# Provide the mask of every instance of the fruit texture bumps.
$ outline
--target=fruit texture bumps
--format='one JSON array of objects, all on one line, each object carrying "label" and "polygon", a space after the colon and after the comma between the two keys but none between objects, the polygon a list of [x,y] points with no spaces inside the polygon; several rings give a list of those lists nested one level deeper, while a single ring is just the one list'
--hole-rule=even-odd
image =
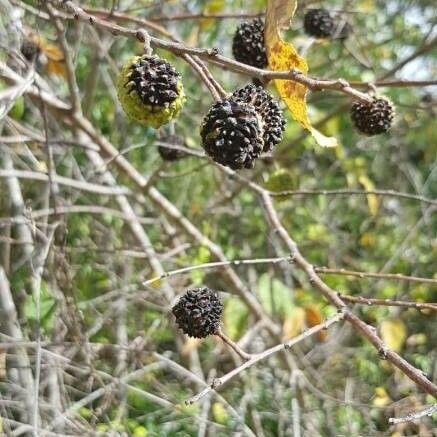
[{"label": "fruit texture bumps", "polygon": [[264,24],[262,19],[258,18],[250,21],[245,21],[238,26],[233,39],[232,51],[235,59],[240,62],[258,68],[264,69],[268,64],[264,42]]},{"label": "fruit texture bumps", "polygon": [[192,337],[203,338],[217,333],[220,326],[220,322],[223,310],[223,303],[216,292],[204,286],[203,288],[191,289],[186,292],[172,309],[172,312],[180,329],[186,334]]},{"label": "fruit texture bumps", "polygon": [[372,101],[369,103],[358,101],[353,102],[350,111],[351,118],[357,130],[366,135],[371,136],[381,134],[389,130],[392,124],[394,117],[394,107],[390,100],[384,97],[373,96]]},{"label": "fruit texture bumps", "polygon": [[335,33],[336,29],[336,25],[334,20],[330,14],[326,9],[322,8],[320,9],[309,9],[306,13],[304,17],[304,29],[307,34],[316,38],[328,38],[332,37]]},{"label": "fruit texture bumps", "polygon": [[117,95],[126,114],[133,119],[143,124],[157,128],[166,123],[178,115],[185,101],[185,96],[182,81],[180,75],[167,61],[155,56],[144,55],[131,58],[122,68],[117,80]]},{"label": "fruit texture bumps", "polygon": [[205,117],[201,127],[202,146],[207,154],[215,161],[232,169],[253,168],[255,160],[264,152],[270,151],[282,138],[285,123],[278,105],[273,99],[263,88],[250,84],[243,88],[235,91],[229,98],[216,102]]}]

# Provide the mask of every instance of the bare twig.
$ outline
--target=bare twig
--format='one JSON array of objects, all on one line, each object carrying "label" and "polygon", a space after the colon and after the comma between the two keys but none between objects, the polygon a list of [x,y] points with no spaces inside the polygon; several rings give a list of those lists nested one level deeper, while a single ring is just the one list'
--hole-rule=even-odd
[{"label": "bare twig", "polygon": [[407,422],[411,422],[415,420],[419,420],[424,417],[427,416],[431,417],[433,414],[437,412],[437,404],[433,404],[427,408],[418,412],[408,414],[407,416],[398,418],[389,418],[389,423],[396,424]]},{"label": "bare twig", "polygon": [[298,343],[322,330],[326,330],[331,325],[343,319],[345,315],[345,311],[339,311],[339,312],[321,324],[315,326],[286,342],[270,348],[258,354],[254,355],[250,359],[220,378],[214,379],[212,383],[199,393],[192,397],[186,400],[187,404],[195,403],[211,391],[216,389],[224,384],[248,368],[276,353],[285,350],[290,349]]}]

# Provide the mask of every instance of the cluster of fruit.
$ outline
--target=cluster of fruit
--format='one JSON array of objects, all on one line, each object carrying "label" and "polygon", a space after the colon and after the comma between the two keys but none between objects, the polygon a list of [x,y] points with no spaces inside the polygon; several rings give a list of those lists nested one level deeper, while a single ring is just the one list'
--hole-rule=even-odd
[{"label": "cluster of fruit", "polygon": [[[261,86],[250,84],[235,91],[228,97],[216,102],[205,116],[201,126],[202,145],[207,155],[217,162],[233,169],[253,168],[255,160],[264,152],[271,151],[273,147],[281,141],[286,124],[278,104],[268,92]],[[124,110],[133,120],[158,128],[178,115],[186,99],[180,74],[164,59],[151,55],[133,57],[123,67],[117,81],[118,96]],[[233,54],[236,60],[251,66],[264,69],[268,64],[264,40],[264,21],[258,18],[240,24],[235,33],[232,46]],[[351,119],[358,131],[366,135],[376,135],[387,131],[391,126],[394,115],[393,104],[384,96],[373,96],[369,103],[353,102],[351,108]],[[337,38],[342,39],[347,38],[351,30],[350,24],[335,18],[325,9],[309,9],[304,18],[304,28],[306,33],[316,38],[332,39]],[[169,160],[176,159],[181,154],[169,153]],[[167,154],[161,153],[164,159]]]}]

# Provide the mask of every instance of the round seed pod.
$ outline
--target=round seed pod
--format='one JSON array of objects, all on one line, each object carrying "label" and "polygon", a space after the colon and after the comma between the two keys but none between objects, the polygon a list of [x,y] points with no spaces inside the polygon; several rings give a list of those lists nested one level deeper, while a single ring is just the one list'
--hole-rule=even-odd
[{"label": "round seed pod", "polygon": [[254,84],[249,84],[244,87],[235,91],[232,95],[231,98],[237,101],[253,105],[262,119],[264,124],[263,128],[264,128],[263,138],[264,142],[263,151],[266,152],[271,151],[275,145],[279,143],[282,139],[283,132],[285,129],[285,120],[277,102],[273,98],[270,94],[261,87]]},{"label": "round seed pod", "polygon": [[157,148],[160,156],[163,160],[171,162],[179,160],[187,156],[187,154],[182,150],[172,147],[175,146],[184,146],[184,142],[176,135],[167,135],[159,141],[159,144]]},{"label": "round seed pod", "polygon": [[214,104],[204,119],[201,128],[202,145],[206,153],[215,161],[232,169],[253,168],[255,159],[259,157],[264,148],[264,137],[263,120],[254,107],[250,104],[229,99],[225,99]]},{"label": "round seed pod", "polygon": [[358,131],[366,135],[371,136],[381,134],[389,130],[392,124],[394,117],[394,105],[388,98],[381,96],[373,96],[372,101],[369,103],[358,101],[353,102],[350,111],[350,115],[354,125]]},{"label": "round seed pod", "polygon": [[167,61],[155,56],[144,55],[131,58],[123,67],[117,79],[117,95],[126,114],[133,119],[143,124],[157,128],[174,118],[178,115],[185,101],[185,96],[181,76]]},{"label": "round seed pod", "polygon": [[336,30],[336,26],[335,22],[333,18],[330,14],[328,10],[322,8],[320,9],[309,9],[306,13],[304,17],[304,29],[307,34],[316,38],[329,38],[334,35]]},{"label": "round seed pod", "polygon": [[237,28],[233,39],[232,50],[234,58],[238,61],[254,67],[264,69],[268,64],[264,41],[264,21],[260,18],[255,18],[257,19],[242,22]]},{"label": "round seed pod", "polygon": [[218,331],[223,310],[223,303],[216,292],[206,287],[189,290],[183,295],[172,309],[174,316],[179,327],[183,332],[191,337],[204,338],[210,335],[216,334]]}]

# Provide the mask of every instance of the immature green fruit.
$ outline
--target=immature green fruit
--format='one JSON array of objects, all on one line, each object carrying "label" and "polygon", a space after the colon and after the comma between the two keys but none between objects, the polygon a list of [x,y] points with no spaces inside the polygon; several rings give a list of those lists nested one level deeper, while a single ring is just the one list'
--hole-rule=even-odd
[{"label": "immature green fruit", "polygon": [[167,61],[155,56],[142,55],[133,57],[123,66],[116,83],[118,98],[126,114],[133,119],[143,124],[158,128],[178,115],[185,102],[185,96],[181,76]]}]

